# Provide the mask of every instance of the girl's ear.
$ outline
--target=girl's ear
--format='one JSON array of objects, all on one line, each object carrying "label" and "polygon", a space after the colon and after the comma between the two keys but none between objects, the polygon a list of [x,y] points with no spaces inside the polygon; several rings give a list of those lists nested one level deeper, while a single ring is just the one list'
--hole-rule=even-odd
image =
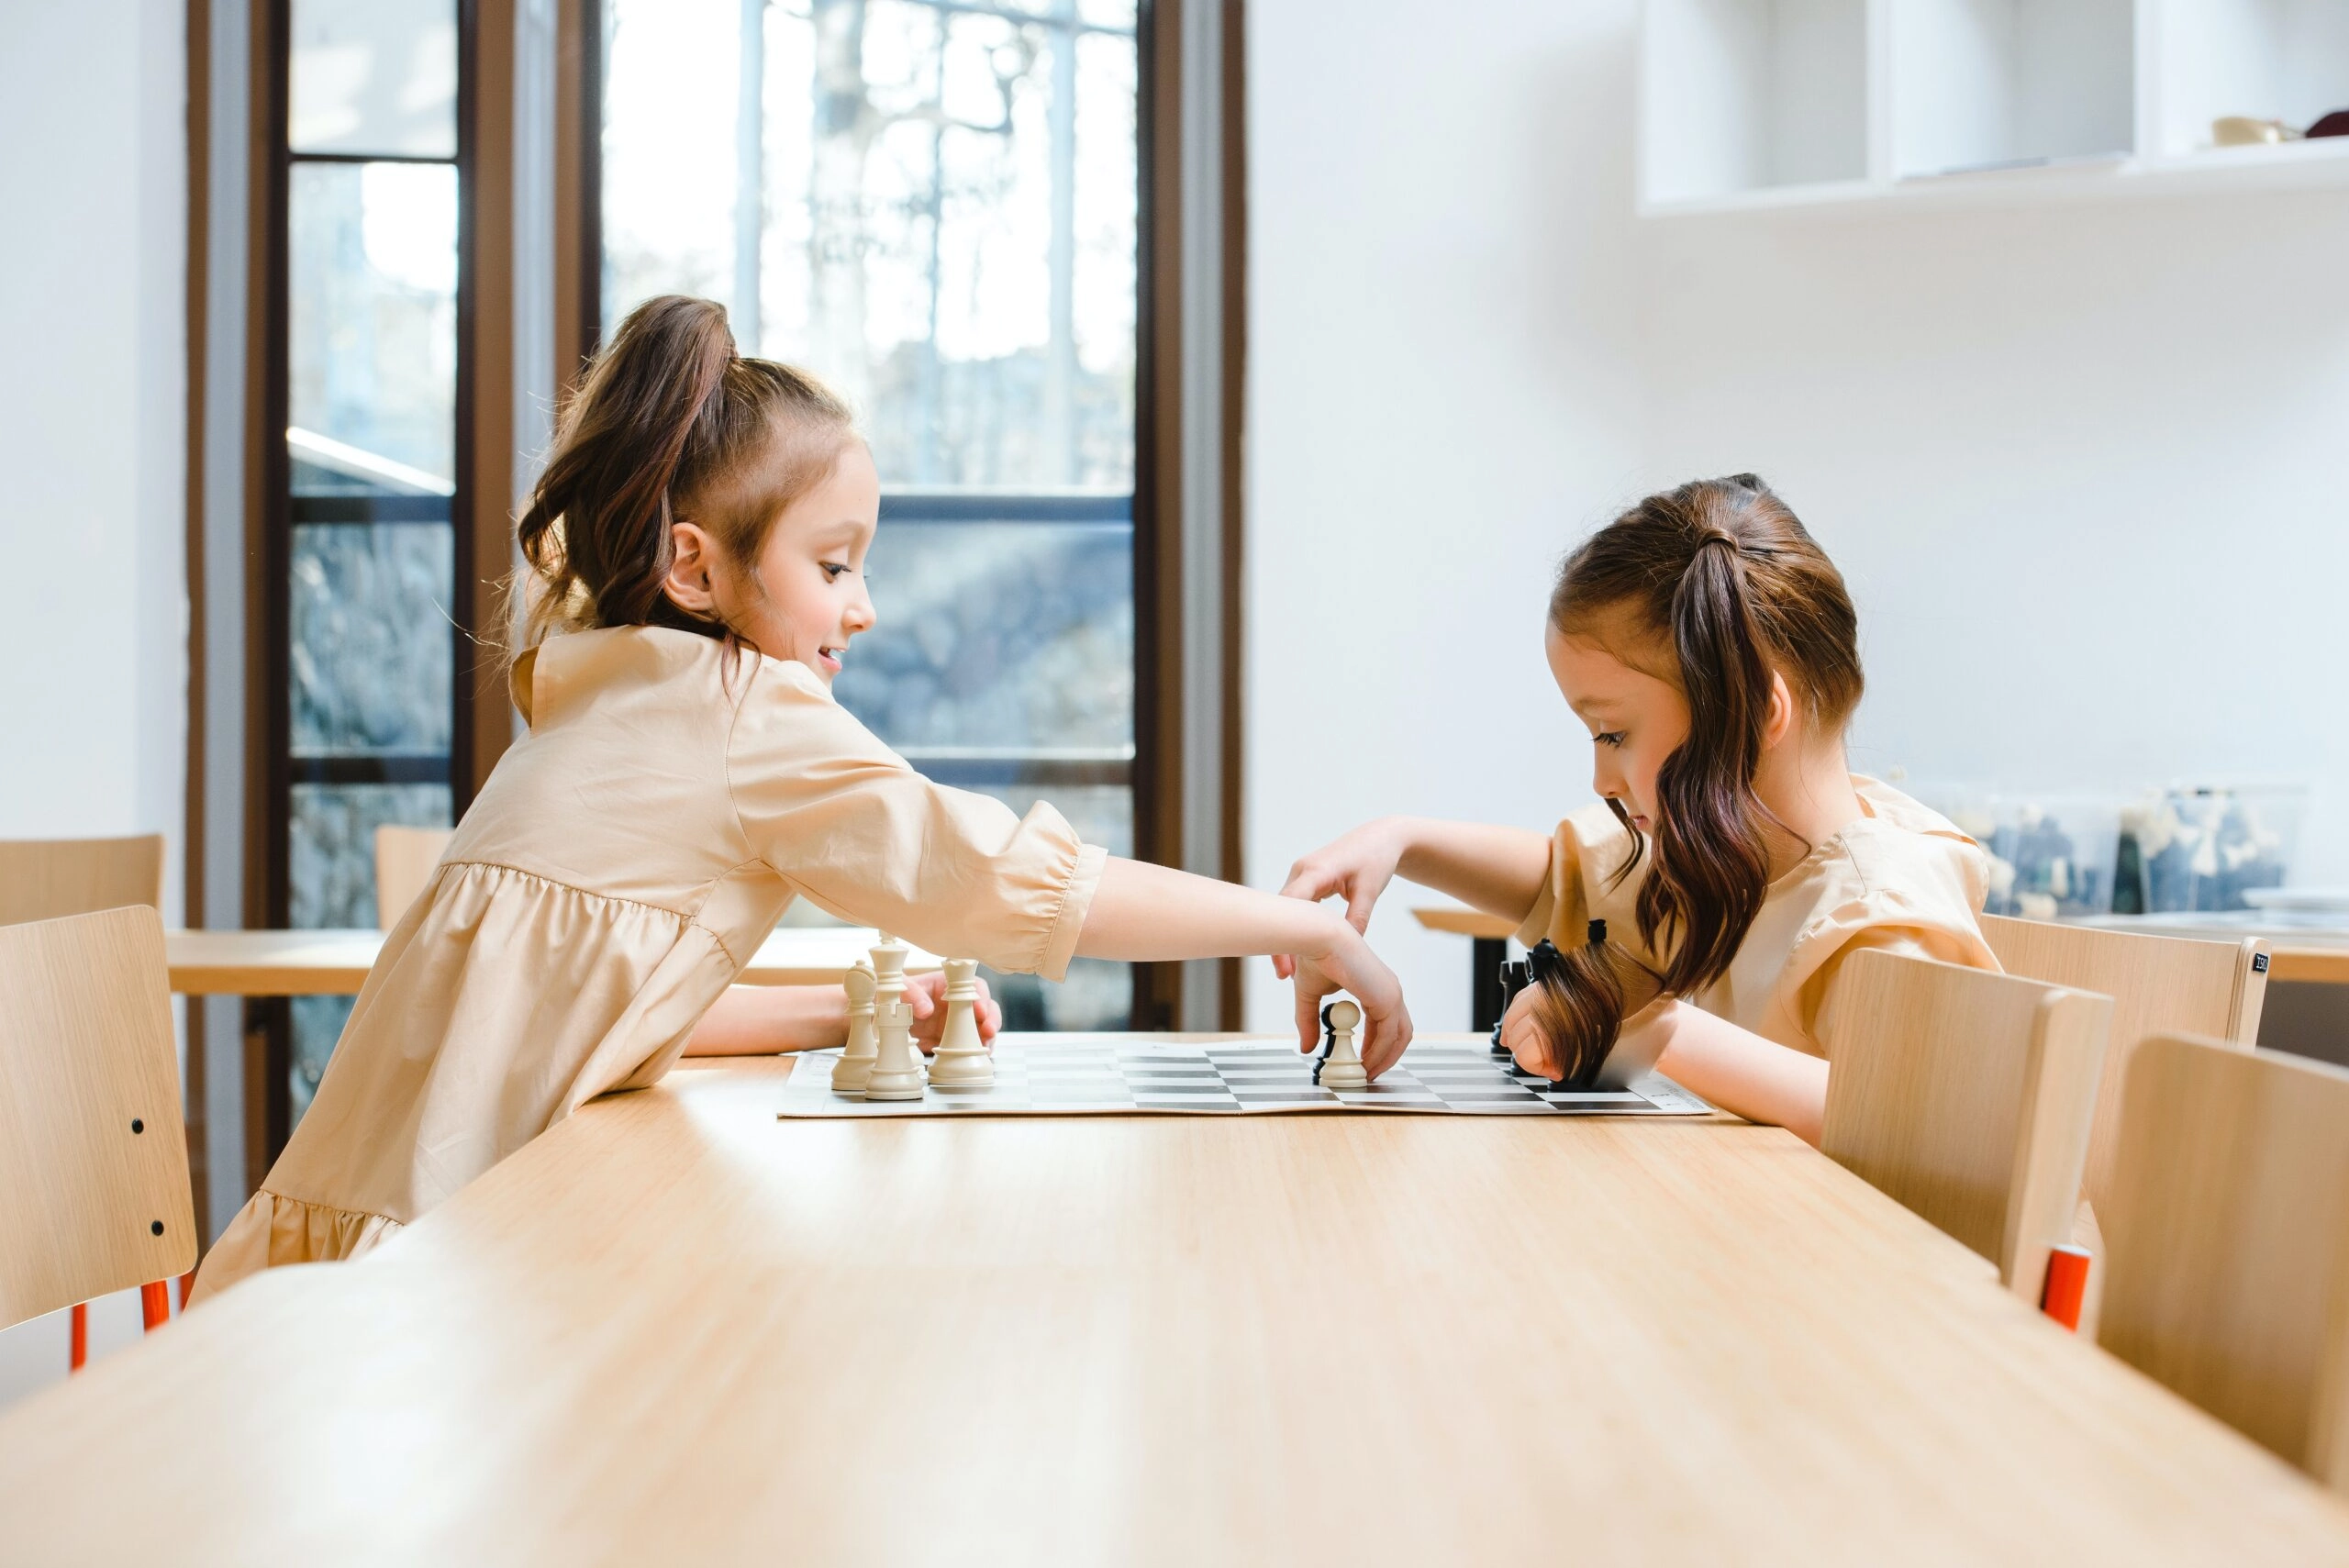
[{"label": "girl's ear", "polygon": [[1771,690],[1762,739],[1764,750],[1774,750],[1795,728],[1797,710],[1783,673],[1774,669],[1771,673]]},{"label": "girl's ear", "polygon": [[683,612],[700,620],[712,621],[719,618],[713,584],[718,563],[712,539],[696,525],[689,522],[672,523],[672,562],[662,583],[663,594]]}]

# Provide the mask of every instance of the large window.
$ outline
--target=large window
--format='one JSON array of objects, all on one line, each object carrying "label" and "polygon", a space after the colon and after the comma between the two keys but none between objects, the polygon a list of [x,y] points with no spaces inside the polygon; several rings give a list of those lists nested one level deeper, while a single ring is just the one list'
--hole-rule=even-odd
[{"label": "large window", "polygon": [[[273,922],[310,929],[374,925],[373,834],[379,824],[447,825],[453,812],[451,757],[457,721],[456,450],[459,396],[460,24],[458,0],[292,0],[284,8],[283,278],[282,401],[285,445],[271,536],[271,621],[283,672],[273,716],[272,847]],[[270,1115],[287,1129],[304,1111],[351,1006],[348,997],[299,997],[278,1020]]]},{"label": "large window", "polygon": [[[690,292],[726,302],[741,348],[806,366],[849,395],[870,438],[885,491],[871,590],[883,621],[856,648],[835,686],[841,701],[933,779],[996,795],[1019,808],[1049,798],[1089,840],[1133,851],[1136,676],[1134,512],[1138,164],[1136,6],[1121,0],[606,0],[601,225],[605,328],[649,295]],[[1079,960],[1063,988],[999,977],[1012,1028],[1120,1028],[1130,1014],[1127,970]]]}]

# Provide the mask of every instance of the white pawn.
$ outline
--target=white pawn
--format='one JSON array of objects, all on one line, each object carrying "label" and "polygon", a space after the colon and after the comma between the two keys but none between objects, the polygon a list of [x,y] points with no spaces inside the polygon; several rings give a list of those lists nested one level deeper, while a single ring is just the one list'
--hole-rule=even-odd
[{"label": "white pawn", "polygon": [[843,986],[847,995],[847,1043],[842,1054],[834,1063],[830,1086],[836,1094],[862,1095],[877,1054],[874,1001],[876,980],[869,960],[860,958],[844,977]]},{"label": "white pawn", "polygon": [[924,1075],[910,1037],[910,1010],[905,1000],[904,967],[908,949],[885,937],[883,944],[871,950],[876,980],[876,1056],[864,1083],[864,1097],[869,1101],[918,1100],[923,1095]]},{"label": "white pawn", "polygon": [[1350,999],[1341,999],[1330,1006],[1327,1017],[1333,1040],[1330,1055],[1320,1067],[1319,1086],[1333,1090],[1352,1090],[1366,1088],[1369,1079],[1356,1051],[1355,1034],[1361,1020],[1361,1008]]},{"label": "white pawn", "polygon": [[992,1059],[980,1036],[976,1016],[977,988],[975,981],[976,960],[949,959],[944,965],[947,981],[945,995],[946,1013],[940,1040],[929,1068],[929,1081],[934,1087],[981,1088],[991,1086],[996,1079]]}]

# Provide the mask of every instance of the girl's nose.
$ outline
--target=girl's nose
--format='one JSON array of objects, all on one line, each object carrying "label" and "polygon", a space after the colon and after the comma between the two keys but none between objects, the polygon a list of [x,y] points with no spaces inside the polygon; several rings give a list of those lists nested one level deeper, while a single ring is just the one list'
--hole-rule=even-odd
[{"label": "girl's nose", "polygon": [[867,594],[860,587],[843,615],[843,626],[852,633],[861,633],[871,629],[877,622],[877,613]]}]

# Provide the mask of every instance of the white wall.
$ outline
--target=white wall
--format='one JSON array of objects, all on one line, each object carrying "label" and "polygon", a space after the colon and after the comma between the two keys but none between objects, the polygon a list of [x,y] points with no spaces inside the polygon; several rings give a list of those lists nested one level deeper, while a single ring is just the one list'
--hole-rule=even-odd
[{"label": "white wall", "polygon": [[[1303,0],[1258,0],[1248,7],[1250,262],[1246,472],[1246,873],[1253,884],[1277,886],[1293,857],[1366,817],[1394,811],[1547,825],[1586,793],[1587,741],[1552,688],[1540,654],[1543,607],[1556,555],[1639,483],[1642,392],[1631,178],[1633,0],[1548,6],[1476,0],[1434,9],[1386,0],[1334,11]],[[1421,1028],[1466,1027],[1466,951],[1462,940],[1418,931],[1400,887],[1374,922],[1372,940],[1402,974]],[[1286,991],[1260,960],[1248,966],[1251,1026],[1285,1019]]]},{"label": "white wall", "polygon": [[[1871,691],[1854,734],[1858,766],[2015,786],[2132,786],[2178,777],[2300,776],[2318,787],[2295,881],[2349,883],[2349,749],[2340,690],[2349,528],[2349,196],[2266,194],[1926,214],[1834,211],[1642,221],[1631,217],[1636,0],[1542,8],[1483,0],[1437,12],[1388,0],[1332,13],[1299,0],[1262,0],[1249,8],[1251,261],[1248,506],[1247,877],[1275,887],[1294,856],[1367,817],[1403,810],[1546,826],[1587,797],[1588,744],[1540,665],[1541,607],[1557,556],[1640,493],[1694,476],[1754,469],[1776,484],[1849,575],[1861,613]],[[1466,1027],[1464,944],[1416,930],[1399,886],[1371,931],[1404,979],[1421,1029]],[[1285,991],[1252,966],[1251,1027],[1285,1021]]]},{"label": "white wall", "polygon": [[87,5],[9,6],[0,69],[0,524],[13,590],[0,636],[0,836],[55,836],[161,830],[179,837],[184,751],[185,606],[183,536],[184,163],[182,6],[161,0],[107,0]]},{"label": "white wall", "polygon": [[[185,186],[184,8],[173,0],[9,5],[0,29],[0,555],[10,588],[0,625],[0,838],[163,832],[172,841],[166,910],[177,910],[185,728],[184,495]],[[0,1334],[0,1401],[63,1373],[67,1344],[62,1313]],[[136,1296],[102,1302],[93,1313],[93,1355],[138,1332]]]},{"label": "white wall", "polygon": [[1861,611],[1871,693],[1854,735],[1858,765],[1928,777],[2132,790],[2173,778],[2302,778],[2316,787],[2294,877],[2306,884],[2349,882],[2349,644],[2341,638],[2349,553],[2349,195],[2263,194],[1889,217],[1657,224],[1649,268],[1649,474],[1660,479],[1752,466],[1778,486],[1847,573]]}]

